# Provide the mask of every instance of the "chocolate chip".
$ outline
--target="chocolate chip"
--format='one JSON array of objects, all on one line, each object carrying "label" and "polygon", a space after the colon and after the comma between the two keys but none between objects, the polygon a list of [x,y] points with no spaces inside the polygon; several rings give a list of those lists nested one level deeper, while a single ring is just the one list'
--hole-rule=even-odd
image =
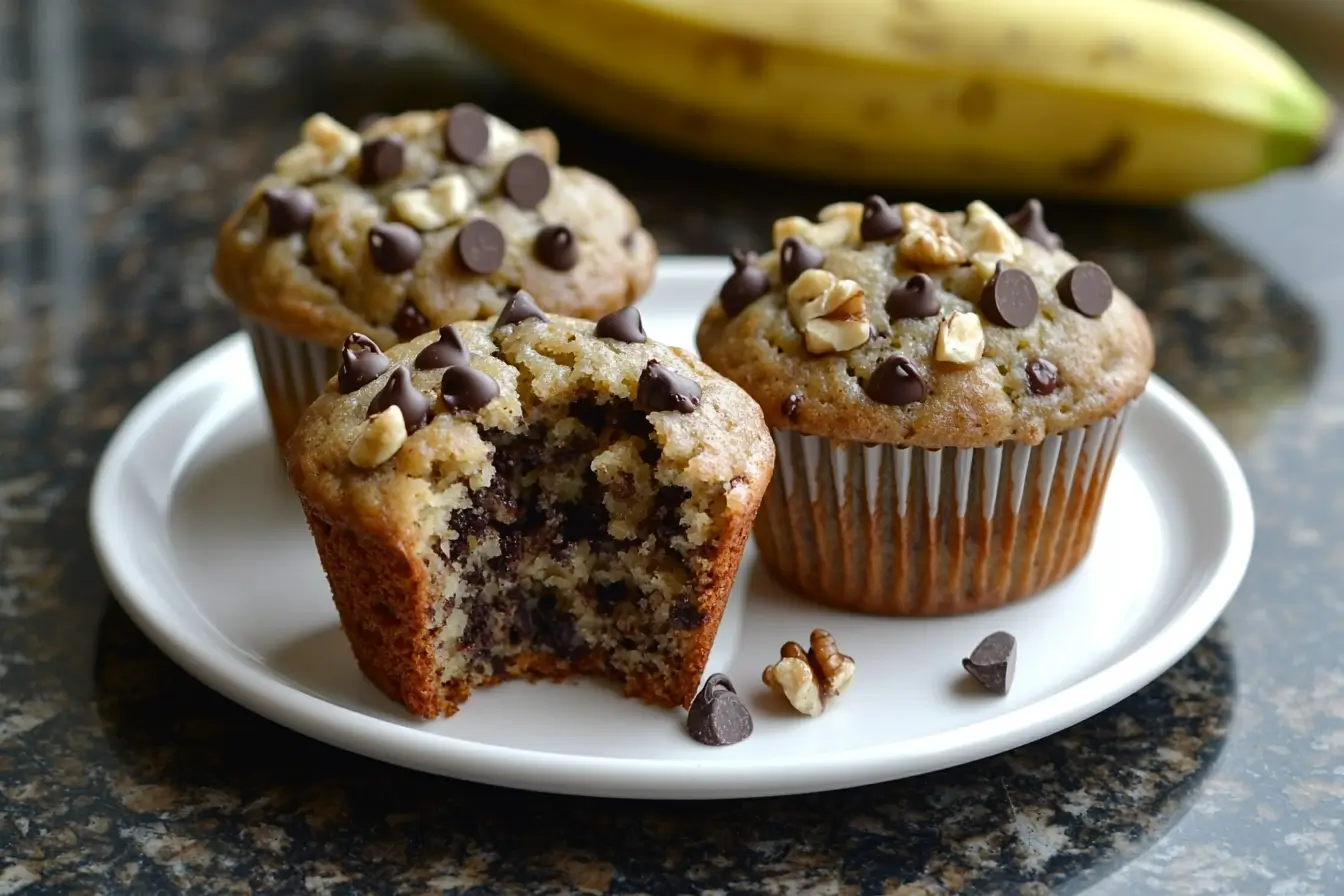
[{"label": "chocolate chip", "polygon": [[515,205],[525,209],[535,208],[548,194],[551,184],[550,170],[545,160],[535,153],[525,152],[514,157],[505,168],[502,178],[504,193]]},{"label": "chocolate chip", "polygon": [[374,396],[368,408],[367,416],[371,417],[395,405],[401,410],[409,434],[429,422],[430,401],[412,384],[410,371],[407,367],[399,366],[394,368],[385,386]]},{"label": "chocolate chip", "polygon": [[421,238],[415,230],[401,223],[389,222],[374,225],[369,231],[368,242],[371,258],[378,269],[389,274],[400,274],[413,268],[419,259],[422,247]]},{"label": "chocolate chip", "polygon": [[747,708],[737,695],[732,683],[726,676],[717,673],[708,677],[700,691],[694,699],[689,710],[686,724],[689,735],[699,743],[710,746],[723,746],[737,744],[747,739],[753,732],[752,718]]},{"label": "chocolate chip", "polygon": [[408,299],[398,309],[390,325],[401,341],[408,341],[429,331],[431,327],[430,322],[412,301]]},{"label": "chocolate chip", "polygon": [[302,188],[282,188],[266,189],[262,197],[267,209],[267,232],[272,237],[284,237],[295,233],[306,232],[311,225],[316,208],[316,200],[310,191]]},{"label": "chocolate chip", "polygon": [[920,273],[912,276],[903,283],[892,288],[887,297],[885,307],[891,319],[915,319],[932,317],[941,313],[941,303],[937,294],[937,289],[932,279],[925,274]]},{"label": "chocolate chip", "polygon": [[860,224],[860,236],[864,242],[884,240],[903,233],[903,222],[898,210],[891,207],[882,196],[872,195],[864,201]]},{"label": "chocolate chip", "polygon": [[359,333],[351,333],[345,340],[337,375],[338,387],[341,393],[348,394],[355,391],[379,377],[386,371],[390,363],[389,359],[369,337]]},{"label": "chocolate chip", "polygon": [[646,342],[647,338],[638,309],[633,306],[626,306],[604,316],[597,322],[594,333],[599,338],[604,338],[631,344],[641,344]]},{"label": "chocolate chip", "polygon": [[1051,394],[1056,390],[1058,383],[1058,372],[1056,366],[1048,360],[1037,358],[1028,361],[1025,368],[1026,376],[1029,388],[1032,394],[1040,396],[1046,396]]},{"label": "chocolate chip", "polygon": [[537,305],[530,293],[520,289],[513,294],[506,302],[500,312],[492,331],[497,331],[503,327],[520,323],[524,321],[534,319],[544,322],[548,322],[548,317]]},{"label": "chocolate chip", "polygon": [[441,398],[444,405],[449,411],[465,410],[472,411],[483,408],[499,395],[499,387],[495,380],[488,375],[470,366],[461,365],[448,368],[444,373],[441,384]]},{"label": "chocolate chip", "polygon": [[415,367],[422,370],[444,368],[469,364],[470,354],[454,325],[447,325],[439,329],[440,338],[423,349],[414,360]]},{"label": "chocolate chip", "polygon": [[791,422],[796,422],[799,416],[803,402],[803,396],[797,393],[792,393],[782,401],[780,411]]},{"label": "chocolate chip", "polygon": [[825,259],[825,254],[822,250],[807,243],[799,237],[793,236],[785,239],[781,244],[779,250],[779,267],[781,279],[786,286],[798,278],[804,271],[821,267]]},{"label": "chocolate chip", "polygon": [[963,659],[962,664],[965,670],[988,691],[1001,695],[1006,694],[1011,686],[1014,675],[1016,656],[1016,641],[1013,635],[1003,631],[997,631],[984,638],[971,653],[970,657]]},{"label": "chocolate chip", "polygon": [[866,385],[866,393],[876,402],[887,405],[900,406],[920,401],[926,396],[926,387],[916,368],[910,360],[899,354],[885,359],[875,368]]},{"label": "chocolate chip", "polygon": [[698,383],[665,367],[655,360],[649,360],[638,382],[636,402],[646,411],[677,411],[681,413],[692,413],[699,404],[701,389]]},{"label": "chocolate chip", "polygon": [[750,304],[767,293],[770,285],[768,275],[756,265],[757,257],[755,253],[734,250],[731,255],[734,272],[722,285],[719,294],[721,304],[727,316],[732,317],[742,312]]},{"label": "chocolate chip", "polygon": [[398,135],[386,135],[363,143],[361,147],[360,182],[367,185],[384,183],[397,177],[403,170],[405,154],[405,144]]},{"label": "chocolate chip", "polygon": [[1112,280],[1104,268],[1093,262],[1085,261],[1080,263],[1065,274],[1057,284],[1057,290],[1062,301],[1070,308],[1086,316],[1095,318],[1104,314],[1111,304],[1114,290]]},{"label": "chocolate chip", "polygon": [[995,274],[983,288],[980,299],[981,311],[984,317],[999,326],[1017,328],[1025,327],[1035,319],[1039,304],[1037,289],[1031,276],[1023,270],[1005,267],[1002,262],[998,262]]},{"label": "chocolate chip", "polygon": [[1005,217],[1005,221],[1021,236],[1052,250],[1061,248],[1063,244],[1061,238],[1047,228],[1044,218],[1043,207],[1038,199],[1029,199],[1020,210]]},{"label": "chocolate chip", "polygon": [[468,222],[459,230],[454,243],[454,250],[459,263],[470,272],[479,275],[487,275],[493,273],[502,265],[506,249],[506,243],[502,231],[493,223],[487,220],[478,218]]},{"label": "chocolate chip", "polygon": [[449,157],[462,164],[474,164],[482,158],[489,146],[489,133],[488,116],[481,108],[473,104],[464,103],[451,108],[444,130],[444,138],[445,150]]},{"label": "chocolate chip", "polygon": [[537,259],[544,265],[555,270],[568,271],[577,265],[579,258],[577,240],[572,230],[567,225],[548,225],[539,231],[535,239],[534,252]]}]

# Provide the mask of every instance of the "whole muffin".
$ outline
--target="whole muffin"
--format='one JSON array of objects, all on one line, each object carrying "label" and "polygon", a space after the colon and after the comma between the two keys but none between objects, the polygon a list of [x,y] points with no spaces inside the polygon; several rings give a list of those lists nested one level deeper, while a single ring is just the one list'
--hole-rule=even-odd
[{"label": "whole muffin", "polygon": [[481,319],[496,314],[514,289],[526,288],[545,310],[592,319],[636,300],[650,285],[658,252],[633,207],[609,182],[583,170],[558,166],[558,143],[548,129],[520,131],[471,104],[446,110],[409,112],[364,123],[357,132],[320,113],[303,124],[301,143],[284,153],[219,230],[213,277],[220,291],[237,306],[253,342],[277,439],[283,444],[303,408],[319,394],[339,362],[338,351],[351,331],[364,332],[385,348],[458,320]]},{"label": "whole muffin", "polygon": [[705,667],[749,532],[773,471],[774,447],[760,410],[743,391],[684,351],[647,341],[636,308],[624,308],[594,323],[544,314],[521,292],[492,321],[458,323],[383,352],[358,334],[335,379],[303,415],[287,449],[289,475],[302,503],[346,633],[363,672],[387,694],[421,716],[452,715],[475,688],[514,677],[557,678],[592,672],[619,682],[626,694],[661,706],[689,706]]},{"label": "whole muffin", "polygon": [[1098,265],[1076,259],[1046,227],[1041,206],[1034,200],[1006,220],[981,201],[960,212],[939,213],[917,203],[890,206],[879,196],[862,203],[838,203],[822,210],[817,221],[794,216],[774,222],[774,250],[761,257],[735,252],[735,269],[700,322],[697,347],[708,364],[743,387],[761,405],[777,442],[778,471],[755,530],[764,561],[777,577],[822,603],[891,616],[954,614],[995,607],[1036,593],[1069,573],[1087,553],[1127,410],[1143,391],[1153,364],[1154,344],[1143,314]]}]

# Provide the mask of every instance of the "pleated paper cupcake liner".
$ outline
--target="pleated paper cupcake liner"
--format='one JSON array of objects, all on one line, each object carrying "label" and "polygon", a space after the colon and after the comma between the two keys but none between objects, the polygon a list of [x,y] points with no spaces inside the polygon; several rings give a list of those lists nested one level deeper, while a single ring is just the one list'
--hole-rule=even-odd
[{"label": "pleated paper cupcake liner", "polygon": [[303,412],[322,392],[331,376],[335,375],[340,362],[340,353],[325,346],[276,333],[263,321],[243,315],[241,319],[242,327],[250,338],[276,440],[282,451]]},{"label": "pleated paper cupcake liner", "polygon": [[923,449],[835,440],[776,429],[777,467],[755,530],[763,560],[776,577],[819,603],[875,614],[913,616],[953,615],[988,609],[1031,596],[1069,574],[1086,555],[1130,404],[1108,419],[1048,437],[1039,445],[1006,443],[987,448]]}]

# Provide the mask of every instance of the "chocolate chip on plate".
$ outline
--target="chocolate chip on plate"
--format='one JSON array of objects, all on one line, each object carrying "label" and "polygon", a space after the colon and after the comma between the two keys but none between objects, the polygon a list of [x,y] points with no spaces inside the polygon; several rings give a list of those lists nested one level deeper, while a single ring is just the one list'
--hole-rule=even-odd
[{"label": "chocolate chip on plate", "polygon": [[633,306],[626,306],[604,316],[597,322],[594,333],[599,338],[604,338],[631,344],[640,344],[648,341],[642,322],[642,318],[637,308]]},{"label": "chocolate chip on plate", "polygon": [[1035,319],[1039,305],[1039,297],[1033,278],[1023,270],[1005,267],[1003,262],[998,262],[995,274],[983,288],[980,299],[981,311],[984,317],[999,326],[1015,328],[1025,327]]},{"label": "chocolate chip on plate", "polygon": [[1043,207],[1038,199],[1029,199],[1020,210],[1005,217],[1005,221],[1021,236],[1052,250],[1061,248],[1063,244],[1061,238],[1047,228],[1044,218]]},{"label": "chocolate chip on plate", "polygon": [[493,273],[502,265],[506,249],[505,237],[497,225],[487,220],[478,218],[468,222],[459,230],[454,242],[454,249],[457,259],[462,266],[472,273],[483,276]]},{"label": "chocolate chip on plate", "polygon": [[941,305],[934,282],[928,275],[920,273],[912,276],[889,291],[885,306],[891,319],[915,319],[932,317],[941,313]]},{"label": "chocolate chip on plate", "polygon": [[579,258],[578,243],[574,232],[566,225],[559,224],[544,226],[537,234],[534,245],[535,256],[545,266],[558,271],[569,271],[577,265]]},{"label": "chocolate chip on plate", "polygon": [[289,188],[282,187],[268,189],[263,192],[262,198],[267,210],[267,233],[272,237],[283,237],[307,231],[311,225],[316,208],[316,200],[310,191],[299,187]]},{"label": "chocolate chip on plate", "polygon": [[734,271],[721,286],[719,296],[722,307],[728,316],[732,317],[742,312],[750,304],[764,295],[769,289],[769,277],[757,264],[757,253],[738,250],[734,250],[731,255]]},{"label": "chocolate chip on plate", "polygon": [[488,149],[490,136],[489,132],[488,115],[479,107],[468,102],[453,107],[449,112],[447,121],[444,126],[444,141],[446,153],[455,161],[465,164],[474,164],[482,158]]},{"label": "chocolate chip on plate", "polygon": [[488,375],[470,366],[460,365],[451,367],[444,372],[441,384],[441,399],[445,407],[450,411],[462,410],[473,411],[484,407],[500,394],[498,384]]},{"label": "chocolate chip on plate", "polygon": [[899,211],[891,207],[883,197],[874,195],[867,198],[863,203],[863,209],[860,222],[860,238],[866,242],[884,240],[902,233],[903,223]]},{"label": "chocolate chip on plate", "polygon": [[361,183],[368,185],[380,184],[395,178],[403,171],[405,152],[405,144],[398,135],[386,135],[364,142],[361,147],[360,178]]},{"label": "chocolate chip on plate", "polygon": [[422,247],[422,239],[415,230],[403,224],[395,222],[375,224],[369,231],[368,242],[371,258],[377,268],[387,274],[400,274],[413,268],[419,259]]},{"label": "chocolate chip on plate", "polygon": [[1094,262],[1083,261],[1064,274],[1057,284],[1057,290],[1063,303],[1072,309],[1086,316],[1096,318],[1105,313],[1112,301],[1114,289],[1111,278],[1104,268]]},{"label": "chocolate chip on plate", "polygon": [[389,359],[367,335],[352,332],[346,339],[341,354],[341,361],[337,374],[337,383],[341,394],[349,394],[370,383],[386,371],[390,363]]},{"label": "chocolate chip on plate", "polygon": [[796,422],[799,416],[803,403],[803,398],[801,394],[797,393],[791,393],[782,401],[780,411],[791,422]]},{"label": "chocolate chip on plate", "polygon": [[792,284],[804,271],[821,267],[825,259],[825,252],[798,237],[794,236],[785,239],[781,244],[779,250],[779,269],[782,282],[786,285]]},{"label": "chocolate chip on plate", "polygon": [[544,322],[548,322],[548,317],[537,305],[531,294],[524,290],[520,289],[512,294],[505,303],[498,316],[492,331],[496,331],[503,327],[534,319]]},{"label": "chocolate chip on plate", "polygon": [[395,405],[401,410],[408,433],[413,432],[428,422],[430,406],[429,400],[412,384],[410,370],[402,365],[392,370],[387,383],[373,398],[368,408],[367,416],[371,417]]},{"label": "chocolate chip on plate", "polygon": [[431,323],[412,301],[407,299],[398,309],[390,325],[401,341],[408,341],[429,331]]},{"label": "chocolate chip on plate", "polygon": [[1016,638],[1005,631],[997,631],[985,637],[962,663],[965,670],[988,691],[1001,695],[1006,694],[1011,686],[1014,675],[1016,658]]},{"label": "chocolate chip on plate", "polygon": [[470,352],[462,341],[460,335],[454,326],[447,325],[439,329],[439,339],[424,348],[416,357],[414,363],[416,368],[422,370],[443,368],[469,364]]},{"label": "chocolate chip on plate", "polygon": [[514,157],[505,168],[502,179],[504,193],[515,205],[525,209],[535,208],[549,193],[551,182],[549,167],[544,159],[532,152],[524,152]]},{"label": "chocolate chip on plate", "polygon": [[648,411],[676,411],[682,413],[692,413],[698,406],[701,395],[701,389],[698,383],[667,368],[655,360],[649,360],[638,382],[636,399],[639,406]]},{"label": "chocolate chip on plate", "polygon": [[1035,395],[1042,396],[1050,395],[1056,390],[1058,383],[1058,370],[1053,363],[1045,359],[1037,358],[1027,361],[1025,368],[1026,378],[1030,392]]},{"label": "chocolate chip on plate", "polygon": [[921,401],[926,395],[926,386],[918,371],[909,359],[900,355],[895,355],[884,360],[875,368],[865,387],[867,394],[876,402],[887,405],[900,406]]},{"label": "chocolate chip on plate", "polygon": [[746,740],[753,732],[753,722],[749,711],[737,694],[730,680],[722,674],[716,673],[709,676],[690,706],[686,723],[688,734],[699,743],[710,746],[722,746],[733,745]]}]

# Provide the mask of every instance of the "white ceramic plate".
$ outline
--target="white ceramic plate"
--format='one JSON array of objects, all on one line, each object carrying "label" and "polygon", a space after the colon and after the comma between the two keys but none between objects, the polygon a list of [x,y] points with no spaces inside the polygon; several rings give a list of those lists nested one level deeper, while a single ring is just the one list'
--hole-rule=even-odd
[{"label": "white ceramic plate", "polygon": [[[355,752],[426,771],[512,787],[588,795],[685,799],[777,795],[847,787],[922,773],[995,754],[1060,730],[1121,700],[1168,669],[1207,631],[1237,589],[1251,551],[1253,519],[1248,489],[1234,457],[1209,423],[1166,384],[1155,379],[1130,418],[1090,556],[1067,581],[1017,606],[967,617],[931,620],[873,619],[813,607],[772,582],[748,548],[709,666],[733,678],[756,719],[752,738],[729,748],[704,748],[685,735],[683,711],[655,709],[623,698],[607,684],[592,680],[558,685],[515,682],[477,693],[456,717],[430,722],[415,719],[362,678],[344,641],[313,546],[272,447],[248,343],[233,335],[165,379],[126,419],[102,459],[92,491],[90,515],[94,545],[110,585],[134,621],[180,666],[240,704],[295,730]],[[854,684],[816,720],[793,714],[760,684],[760,672],[785,640],[802,639],[818,625],[830,630],[859,667]],[[697,315],[728,270],[720,260],[664,260],[656,287],[640,306],[651,336],[690,347]],[[994,697],[970,687],[959,663],[981,637],[999,628],[1014,632],[1020,644],[1016,680],[1008,697]]]}]

